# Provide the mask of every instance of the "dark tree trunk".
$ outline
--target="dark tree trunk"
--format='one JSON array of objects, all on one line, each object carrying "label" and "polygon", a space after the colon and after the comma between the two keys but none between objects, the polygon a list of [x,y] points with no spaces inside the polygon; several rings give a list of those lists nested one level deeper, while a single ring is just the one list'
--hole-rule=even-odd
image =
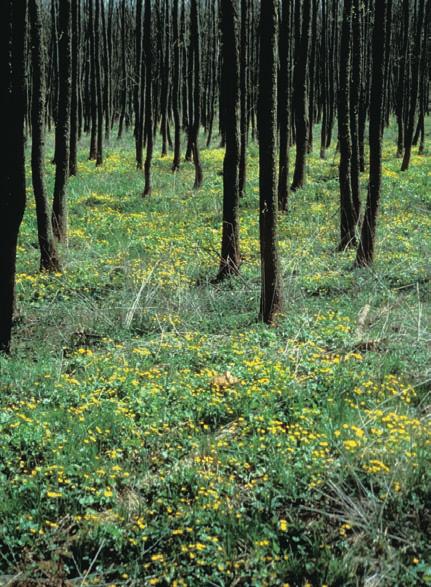
[{"label": "dark tree trunk", "polygon": [[95,24],[94,28],[95,32],[95,53],[94,51],[95,63],[96,91],[97,97],[97,144],[96,165],[100,167],[103,163],[103,99],[101,66],[100,53],[100,47],[101,41],[100,36],[101,4],[103,0],[96,0],[95,20]]},{"label": "dark tree trunk", "polygon": [[360,162],[360,171],[365,172],[365,130],[369,105],[370,83],[370,75],[371,53],[369,49],[370,37],[370,15],[372,11],[370,9],[370,0],[365,0],[365,7],[364,11],[365,15],[364,21],[362,46],[363,50],[363,81],[361,85],[361,89],[359,113],[359,140]]},{"label": "dark tree trunk", "polygon": [[45,186],[44,170],[45,138],[45,72],[43,26],[40,0],[29,0],[29,11],[31,27],[32,57],[32,75],[33,87],[31,116],[32,120],[32,149],[31,156],[33,189],[35,197],[38,234],[40,251],[40,269],[50,271],[60,271],[60,266],[52,227],[51,218]]},{"label": "dark tree trunk", "polygon": [[382,128],[384,97],[385,29],[386,17],[386,0],[380,0],[375,4],[374,17],[374,24],[372,46],[372,78],[370,102],[370,122],[369,133],[370,155],[370,174],[368,194],[360,241],[357,252],[356,261],[356,266],[367,266],[373,264],[376,224],[381,191],[382,171]]},{"label": "dark tree trunk", "polygon": [[317,24],[318,0],[313,0],[312,7],[313,12],[311,30],[311,43],[309,83],[310,89],[310,94],[308,108],[309,106],[308,117],[308,129],[307,152],[311,153],[313,149],[313,134],[314,124],[315,102],[315,70],[316,58],[317,36]]},{"label": "dark tree trunk", "polygon": [[384,82],[384,116],[383,125],[387,127],[389,126],[389,106],[391,91],[391,60],[392,30],[393,4],[393,0],[387,0],[387,16],[385,45],[388,49],[385,56],[385,68],[384,73],[385,77]]},{"label": "dark tree trunk", "polygon": [[191,21],[190,25],[191,47],[191,53],[193,72],[193,94],[190,98],[193,102],[193,121],[189,120],[190,126],[190,144],[193,156],[193,160],[195,168],[195,174],[194,189],[199,189],[203,181],[202,167],[200,158],[199,139],[199,133],[201,121],[201,64],[200,25],[200,20],[198,4],[197,0],[191,0]]},{"label": "dark tree trunk", "polygon": [[[57,10],[57,0],[51,0],[51,51],[53,55],[51,62],[51,71],[49,89],[50,110],[48,120],[51,121],[51,115],[55,123],[57,122],[58,102],[58,94],[59,90],[58,86],[59,72],[59,56],[58,41],[59,37],[58,33]],[[54,165],[56,155],[54,149],[54,155],[52,161]]]},{"label": "dark tree trunk", "polygon": [[181,156],[181,125],[179,104],[180,84],[180,53],[181,49],[180,44],[180,40],[178,16],[179,5],[178,0],[174,0],[173,9],[173,39],[174,57],[173,80],[173,86],[172,101],[174,124],[174,155],[172,167],[172,171],[174,172],[178,170],[180,166]]},{"label": "dark tree trunk", "polygon": [[279,41],[280,53],[279,110],[279,132],[280,136],[279,141],[280,145],[279,166],[278,197],[278,205],[280,210],[284,212],[288,210],[288,206],[289,186],[288,182],[289,164],[290,121],[289,71],[290,58],[289,51],[290,19],[290,0],[283,0],[282,5],[282,16],[280,30],[280,43]]},{"label": "dark tree trunk", "polygon": [[405,115],[406,73],[406,69],[408,66],[409,29],[410,22],[409,9],[409,0],[403,0],[402,19],[402,33],[403,43],[399,63],[397,94],[397,108],[396,112],[398,128],[397,147],[397,157],[403,157],[404,145],[405,129],[404,125]]},{"label": "dark tree trunk", "polygon": [[223,46],[222,63],[222,85],[230,90],[225,94],[226,106],[226,149],[223,168],[223,227],[220,268],[218,275],[218,280],[239,273],[240,258],[239,237],[239,200],[240,196],[239,185],[240,151],[240,71],[238,37],[238,0],[221,0],[221,21]]},{"label": "dark tree trunk", "polygon": [[327,32],[328,23],[327,0],[322,0],[322,26],[321,57],[320,61],[321,73],[322,110],[321,136],[320,157],[325,160],[326,156],[327,131],[328,119],[328,101],[329,97],[328,86],[329,88],[328,73],[327,53],[328,45],[327,40],[328,30]]},{"label": "dark tree trunk", "polygon": [[211,89],[209,95],[209,107],[208,132],[206,145],[208,149],[211,144],[213,133],[215,113],[215,105],[219,89],[218,86],[218,33],[217,35],[218,26],[217,28],[218,20],[216,16],[217,12],[217,2],[212,2],[211,6],[212,30],[212,51],[210,59],[211,61],[211,72],[210,79]]},{"label": "dark tree trunk", "polygon": [[167,156],[168,144],[168,117],[169,95],[169,78],[171,74],[171,62],[170,58],[171,52],[171,39],[169,5],[167,0],[165,0],[164,20],[165,36],[165,43],[163,59],[161,94],[161,124],[162,146],[162,157]]},{"label": "dark tree trunk", "polygon": [[293,192],[304,186],[305,181],[305,173],[307,146],[307,130],[308,126],[307,115],[308,110],[307,103],[307,82],[310,29],[311,0],[304,0],[302,14],[302,24],[296,23],[300,28],[300,36],[297,35],[295,53],[294,83],[293,96],[293,104],[295,116],[296,144],[296,156],[293,182],[291,188]]},{"label": "dark tree trunk", "polygon": [[340,85],[338,99],[339,145],[340,153],[339,175],[340,191],[340,242],[338,247],[340,251],[355,245],[355,218],[352,200],[351,173],[351,166],[352,148],[350,128],[350,89],[351,55],[352,17],[352,0],[344,0],[343,20],[340,49]]},{"label": "dark tree trunk", "polygon": [[277,57],[278,33],[278,0],[265,0],[261,5],[260,36],[260,71],[258,113],[260,190],[260,205],[259,209],[260,227],[261,269],[261,291],[260,314],[262,320],[269,324],[273,322],[282,305],[281,278],[278,256],[277,237],[277,192],[276,169],[277,101],[277,72],[278,61]]},{"label": "dark tree trunk", "polygon": [[67,242],[67,211],[66,190],[69,168],[70,126],[71,100],[71,75],[72,71],[71,60],[71,0],[62,0],[60,4],[59,17],[59,32],[60,36],[59,47],[59,59],[61,75],[59,82],[59,93],[58,116],[56,128],[56,168],[54,192],[52,217],[52,221],[55,237],[62,242]]},{"label": "dark tree trunk", "polygon": [[136,66],[137,78],[135,82],[134,93],[135,123],[135,130],[136,162],[138,170],[143,168],[143,124],[141,104],[144,100],[144,91],[145,84],[141,83],[145,74],[142,57],[142,0],[137,0],[136,5],[136,46],[135,50],[136,54]]},{"label": "dark tree trunk", "polygon": [[425,19],[422,51],[420,81],[421,79],[419,115],[418,126],[418,137],[419,147],[418,152],[421,156],[425,151],[425,116],[428,110],[428,90],[430,83],[429,77],[427,73],[429,70],[430,56],[429,52],[430,40],[430,35],[426,32],[430,30],[431,12],[431,0],[428,0]]},{"label": "dark tree trunk", "polygon": [[154,130],[153,117],[152,78],[153,66],[152,31],[152,15],[151,0],[145,0],[144,31],[144,51],[146,84],[145,87],[145,125],[146,155],[144,169],[145,184],[144,189],[143,196],[150,195],[152,190],[151,175],[151,168],[153,153],[153,134]]},{"label": "dark tree trunk", "polygon": [[410,108],[408,114],[405,136],[405,148],[401,171],[406,171],[409,167],[413,140],[415,117],[417,105],[419,86],[419,76],[421,60],[421,55],[422,33],[424,21],[424,16],[425,0],[419,0],[419,6],[417,19],[413,53],[413,62],[411,82],[411,87]]},{"label": "dark tree trunk", "polygon": [[27,1],[1,0],[0,5],[0,80],[0,115],[2,119],[2,128],[7,141],[7,148],[0,159],[0,353],[9,353],[15,300],[16,250],[19,229],[24,213],[26,196],[25,183],[24,123],[26,106],[25,67],[25,49]]},{"label": "dark tree trunk", "polygon": [[182,0],[181,7],[180,41],[180,45],[182,49],[182,85],[181,89],[182,99],[182,123],[184,130],[188,131],[188,127],[189,123],[188,118],[189,109],[188,104],[189,95],[188,97],[188,55],[186,39],[186,11],[185,0]]},{"label": "dark tree trunk", "polygon": [[326,132],[326,150],[330,147],[332,140],[332,136],[335,114],[336,93],[338,74],[338,70],[337,66],[338,60],[338,12],[339,0],[333,0],[332,4],[331,25],[330,29],[331,37],[330,47],[328,59],[328,79],[329,83],[328,108],[328,112]]},{"label": "dark tree trunk", "polygon": [[247,150],[248,138],[247,115],[248,91],[247,76],[248,78],[248,58],[247,37],[249,26],[249,0],[241,0],[241,32],[240,55],[240,154],[239,177],[239,192],[241,197],[245,195],[245,190],[247,171]]},{"label": "dark tree trunk", "polygon": [[79,0],[72,0],[72,70],[71,93],[71,112],[70,135],[70,146],[69,169],[70,176],[75,176],[77,173],[77,153],[78,131],[78,91],[79,81],[78,58],[79,53],[78,38],[78,20]]},{"label": "dark tree trunk", "polygon": [[128,87],[127,78],[126,46],[126,0],[122,0],[121,11],[121,53],[122,75],[122,84],[121,107],[121,111],[119,123],[118,136],[119,140],[122,136],[126,116],[127,100]]},{"label": "dark tree trunk", "polygon": [[90,147],[89,160],[97,160],[98,142],[97,124],[98,108],[97,81],[95,35],[95,25],[94,2],[98,2],[98,0],[88,0],[88,27],[89,31],[90,59],[89,63],[90,85],[90,117],[91,121],[90,134]]},{"label": "dark tree trunk", "polygon": [[103,66],[104,72],[103,95],[103,108],[105,119],[105,139],[109,143],[110,135],[111,99],[110,97],[111,87],[110,87],[112,75],[111,66],[111,62],[109,53],[108,34],[106,19],[106,12],[105,1],[101,0],[100,8],[101,16],[102,35],[103,45]]},{"label": "dark tree trunk", "polygon": [[359,136],[359,113],[361,82],[361,47],[362,43],[361,36],[361,25],[362,21],[361,16],[361,0],[353,0],[352,42],[352,77],[350,91],[350,119],[352,146],[351,169],[351,183],[354,223],[357,224],[360,216],[360,159]]}]

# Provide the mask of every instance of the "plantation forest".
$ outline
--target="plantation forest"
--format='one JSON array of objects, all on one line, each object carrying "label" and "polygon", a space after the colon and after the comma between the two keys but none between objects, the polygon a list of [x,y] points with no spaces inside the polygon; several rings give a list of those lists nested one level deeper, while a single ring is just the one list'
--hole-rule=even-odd
[{"label": "plantation forest", "polygon": [[0,162],[0,587],[147,587],[423,587],[431,583],[431,0],[0,0],[0,113],[3,147]]}]

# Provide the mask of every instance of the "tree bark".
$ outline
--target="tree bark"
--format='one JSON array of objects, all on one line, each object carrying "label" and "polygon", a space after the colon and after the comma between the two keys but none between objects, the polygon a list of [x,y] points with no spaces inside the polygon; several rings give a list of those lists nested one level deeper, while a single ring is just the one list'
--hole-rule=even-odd
[{"label": "tree bark", "polygon": [[261,291],[260,314],[262,320],[268,324],[273,323],[282,306],[281,279],[278,256],[277,237],[277,212],[276,155],[277,115],[278,19],[278,0],[265,0],[261,5],[260,36],[260,51],[258,115],[260,190],[260,204],[259,213],[261,265]]},{"label": "tree bark", "polygon": [[413,139],[415,117],[417,106],[419,87],[419,76],[421,60],[421,50],[422,32],[424,21],[424,14],[425,0],[419,0],[419,6],[416,27],[413,54],[413,59],[411,89],[410,107],[408,115],[405,137],[405,148],[401,171],[405,171],[409,169],[410,162]]},{"label": "tree bark", "polygon": [[71,92],[71,112],[70,137],[69,176],[76,176],[77,172],[77,154],[78,132],[78,98],[79,72],[78,68],[79,64],[78,58],[79,54],[78,35],[78,22],[79,0],[72,0],[72,69]]},{"label": "tree bark", "polygon": [[289,166],[290,115],[289,76],[289,66],[290,62],[289,47],[290,23],[290,0],[282,0],[282,16],[280,30],[280,65],[279,98],[279,169],[278,192],[278,205],[280,210],[284,212],[288,211],[289,184],[288,182]]},{"label": "tree bark", "polygon": [[193,72],[193,96],[188,98],[193,101],[193,121],[189,121],[190,126],[190,144],[193,156],[193,160],[195,168],[195,179],[193,188],[198,190],[201,186],[203,181],[202,164],[201,166],[199,143],[199,133],[201,121],[201,64],[200,25],[200,21],[198,4],[197,0],[191,0],[191,22],[190,26],[191,36],[191,52]]},{"label": "tree bark", "polygon": [[368,266],[372,264],[374,256],[376,224],[381,191],[382,173],[382,128],[384,97],[385,30],[386,14],[386,0],[380,0],[375,4],[374,15],[374,24],[372,46],[372,76],[370,106],[369,141],[370,149],[370,175],[367,201],[361,234],[361,239],[357,250],[356,261],[356,266]]},{"label": "tree bark", "polygon": [[16,249],[19,229],[24,213],[26,197],[25,184],[24,120],[26,107],[25,66],[25,48],[27,1],[19,1],[3,0],[0,4],[0,80],[0,113],[3,131],[7,140],[7,148],[0,160],[0,353],[8,354],[10,350],[12,325],[15,300]]},{"label": "tree bark", "polygon": [[223,46],[222,67],[222,85],[230,90],[226,93],[226,149],[223,167],[223,226],[220,267],[218,275],[219,280],[232,275],[238,274],[240,262],[239,233],[239,208],[240,188],[239,184],[240,152],[240,68],[238,40],[238,0],[221,0],[221,21]]},{"label": "tree bark", "polygon": [[38,236],[40,252],[40,269],[48,271],[60,271],[60,266],[53,231],[45,184],[44,170],[45,142],[45,96],[46,92],[45,79],[45,70],[43,28],[40,0],[29,0],[29,12],[31,28],[32,54],[32,76],[33,86],[31,116],[32,122],[32,144],[31,157],[33,190],[35,198]]},{"label": "tree bark", "polygon": [[59,94],[58,117],[56,128],[56,168],[52,218],[52,222],[55,236],[61,242],[67,242],[67,229],[68,223],[67,212],[66,188],[69,171],[70,127],[71,97],[71,0],[62,0],[60,4],[59,17],[59,32],[60,36],[59,47],[59,59],[61,75],[59,82]]},{"label": "tree bark", "polygon": [[296,156],[294,174],[291,188],[293,192],[305,185],[305,171],[307,147],[307,130],[308,126],[307,115],[307,85],[309,42],[310,36],[310,24],[311,0],[304,0],[302,14],[302,24],[296,23],[300,28],[300,39],[297,35],[297,45],[295,52],[294,84],[293,95],[293,104],[295,116],[296,142]]},{"label": "tree bark", "polygon": [[174,124],[174,156],[172,166],[172,171],[174,172],[178,170],[180,166],[181,156],[181,125],[179,104],[180,92],[180,39],[178,14],[179,6],[178,0],[174,0],[173,9],[173,39],[174,57],[173,80],[173,87],[172,100]]},{"label": "tree bark", "polygon": [[241,0],[241,32],[240,55],[240,154],[239,177],[239,192],[241,197],[245,195],[245,191],[247,172],[247,152],[248,138],[247,115],[248,89],[247,79],[248,75],[248,57],[247,36],[249,25],[249,0]]},{"label": "tree bark", "polygon": [[144,31],[144,50],[143,54],[145,61],[145,75],[146,79],[145,90],[145,125],[146,155],[144,169],[145,186],[144,187],[143,196],[147,196],[151,194],[152,189],[151,174],[151,169],[153,153],[153,104],[152,85],[153,59],[152,36],[152,13],[151,0],[145,0]]},{"label": "tree bark", "polygon": [[340,49],[340,85],[338,99],[339,145],[340,153],[339,174],[340,196],[340,242],[337,250],[342,251],[351,246],[355,246],[355,218],[352,200],[351,169],[352,148],[350,128],[350,89],[351,55],[352,17],[352,0],[344,0],[343,20]]}]

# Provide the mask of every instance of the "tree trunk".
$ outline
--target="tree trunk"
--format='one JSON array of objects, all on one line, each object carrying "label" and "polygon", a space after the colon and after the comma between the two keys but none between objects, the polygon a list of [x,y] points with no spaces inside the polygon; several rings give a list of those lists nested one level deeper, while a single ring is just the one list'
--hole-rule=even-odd
[{"label": "tree trunk", "polygon": [[279,94],[279,149],[280,153],[279,158],[278,204],[280,210],[286,212],[288,208],[289,184],[288,185],[289,162],[290,119],[289,72],[290,57],[289,52],[290,18],[290,0],[283,0],[282,5],[282,16],[280,30],[280,39],[279,43],[280,51],[280,71]]},{"label": "tree trunk", "polygon": [[153,57],[152,38],[152,15],[151,0],[145,0],[144,31],[144,51],[146,83],[145,88],[145,125],[146,155],[144,169],[145,184],[144,189],[143,196],[150,195],[152,190],[151,175],[151,169],[153,153],[153,109],[152,86]]},{"label": "tree trunk", "polygon": [[127,79],[126,47],[126,0],[122,0],[121,11],[121,53],[122,75],[122,84],[121,107],[121,111],[119,123],[118,136],[119,140],[122,136],[126,114],[127,102],[127,92],[128,88]]},{"label": "tree trunk", "polygon": [[96,165],[100,167],[103,163],[103,99],[101,66],[100,53],[100,20],[101,4],[103,0],[96,0],[95,21],[95,50],[94,54],[95,60],[96,87],[97,99],[97,144]]},{"label": "tree trunk", "polygon": [[265,0],[261,5],[260,36],[260,71],[258,112],[260,191],[260,205],[259,209],[260,227],[261,273],[261,291],[260,314],[262,320],[266,323],[271,324],[282,307],[281,278],[278,258],[277,235],[277,190],[276,177],[277,89],[278,61],[277,57],[278,33],[278,0]]},{"label": "tree trunk", "polygon": [[79,0],[72,0],[72,69],[71,92],[71,112],[70,135],[69,175],[74,177],[77,173],[77,153],[78,131],[78,90],[79,82],[78,59],[79,52],[78,37],[78,20]]},{"label": "tree trunk", "polygon": [[372,46],[372,78],[370,102],[370,120],[369,133],[370,155],[370,173],[368,194],[360,241],[357,251],[356,266],[368,266],[372,264],[374,255],[376,223],[381,191],[382,171],[382,128],[384,97],[385,30],[386,16],[386,0],[380,0],[375,4],[374,15],[374,24]]},{"label": "tree trunk", "polygon": [[188,98],[193,101],[193,121],[189,120],[190,128],[190,144],[193,156],[193,160],[195,168],[195,174],[194,189],[199,189],[203,181],[202,167],[200,158],[199,139],[199,134],[201,119],[201,70],[200,21],[198,4],[197,0],[191,0],[191,21],[190,25],[191,43],[191,54],[193,69],[193,80],[194,84],[193,91],[193,96]]},{"label": "tree trunk", "polygon": [[33,189],[35,198],[39,247],[40,247],[40,270],[59,271],[60,267],[53,231],[45,184],[44,172],[45,138],[45,73],[43,27],[40,0],[29,0],[29,12],[31,27],[32,55],[32,79],[33,83],[32,106],[32,149],[31,156]]},{"label": "tree trunk", "polygon": [[[311,0],[304,0],[302,18],[297,24],[300,28],[300,37],[296,40],[295,57],[293,103],[295,118],[296,140],[296,156],[293,182],[291,188],[293,192],[304,186],[305,181],[305,171],[307,147],[307,130],[308,126],[307,115],[307,81],[310,26]],[[302,27],[300,23],[302,19]]]},{"label": "tree trunk", "polygon": [[52,217],[52,221],[55,237],[62,242],[67,242],[67,211],[66,188],[69,170],[70,126],[71,98],[71,0],[62,0],[60,4],[59,17],[59,32],[60,36],[59,47],[59,60],[61,74],[59,84],[58,118],[56,128],[56,169]]},{"label": "tree trunk", "polygon": [[350,89],[351,55],[352,17],[352,0],[344,0],[344,6],[342,31],[340,49],[340,85],[338,98],[339,138],[340,159],[339,168],[340,200],[340,242],[337,250],[342,251],[351,246],[355,246],[355,218],[352,200],[351,167],[352,149],[350,127]]},{"label": "tree trunk", "polygon": [[397,94],[397,103],[396,114],[398,127],[397,146],[397,157],[403,157],[405,130],[404,126],[405,114],[405,97],[406,75],[406,70],[408,62],[409,32],[410,19],[409,12],[409,0],[403,0],[402,17],[403,15],[402,29],[403,43],[399,63]]},{"label": "tree trunk", "polygon": [[223,226],[220,267],[218,275],[219,280],[231,275],[238,274],[240,262],[239,235],[239,200],[240,196],[239,185],[240,151],[240,70],[238,39],[238,0],[221,0],[221,21],[223,48],[222,65],[222,83],[225,88],[229,88],[225,95],[226,105],[226,149],[223,168]]},{"label": "tree trunk", "polygon": [[179,5],[178,0],[174,0],[173,9],[173,38],[174,58],[173,81],[173,87],[172,100],[174,124],[174,156],[172,166],[172,171],[174,172],[178,170],[180,166],[181,156],[181,126],[179,105],[180,83],[180,43],[178,15]]},{"label": "tree trunk", "polygon": [[421,52],[422,32],[424,21],[424,14],[425,0],[419,0],[419,6],[417,19],[413,53],[413,62],[411,84],[411,93],[410,104],[405,135],[405,148],[401,171],[405,171],[408,170],[410,162],[413,138],[414,130],[415,117],[417,106],[419,87],[419,76],[421,60]]},{"label": "tree trunk", "polygon": [[247,150],[248,138],[247,115],[248,89],[247,79],[248,75],[248,57],[247,36],[249,25],[249,0],[241,0],[241,32],[240,55],[240,153],[239,176],[239,192],[241,197],[245,195],[245,189],[247,173]]},{"label": "tree trunk", "polygon": [[89,107],[91,124],[90,129],[90,147],[89,160],[97,160],[98,144],[97,122],[98,110],[97,80],[95,36],[95,26],[94,3],[99,1],[97,0],[88,0],[88,19],[89,39],[90,51],[89,55],[90,95],[90,103]]},{"label": "tree trunk", "polygon": [[3,0],[0,4],[0,78],[2,82],[0,86],[0,115],[2,119],[2,128],[7,140],[7,148],[0,160],[0,353],[9,354],[15,299],[16,248],[19,229],[24,213],[26,196],[25,187],[25,175],[24,128],[26,91],[25,86],[25,50],[27,1],[19,1]]},{"label": "tree trunk", "polygon": [[352,76],[350,90],[350,121],[352,145],[351,170],[351,182],[354,223],[357,225],[360,214],[360,159],[359,136],[359,113],[361,82],[361,26],[362,22],[361,15],[361,0],[353,0],[352,40]]}]

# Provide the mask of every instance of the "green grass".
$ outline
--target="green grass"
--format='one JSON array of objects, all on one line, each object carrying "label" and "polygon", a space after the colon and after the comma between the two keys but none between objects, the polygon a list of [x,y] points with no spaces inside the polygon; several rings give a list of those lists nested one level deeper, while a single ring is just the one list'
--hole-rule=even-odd
[{"label": "green grass", "polygon": [[[431,159],[414,155],[409,173],[400,174],[391,132],[385,143],[383,199],[379,218],[377,258],[371,270],[352,270],[354,252],[336,254],[338,231],[338,173],[335,153],[322,162],[315,152],[308,161],[308,186],[291,197],[290,212],[279,220],[280,246],[286,308],[276,327],[268,328],[257,321],[259,300],[258,187],[256,146],[250,148],[248,183],[241,214],[241,247],[244,259],[241,276],[216,286],[210,282],[217,272],[221,225],[223,151],[216,149],[202,151],[205,179],[203,190],[193,193],[193,167],[185,163],[177,176],[170,173],[170,158],[154,160],[154,194],[142,199],[143,177],[135,170],[132,137],[110,143],[102,169],[87,161],[86,141],[80,152],[79,176],[69,181],[70,242],[61,252],[65,272],[55,275],[39,275],[34,211],[29,180],[29,203],[20,237],[17,284],[19,314],[12,358],[0,360],[0,575],[13,583],[58,585],[67,578],[77,585],[231,585],[276,586],[431,585],[431,494],[430,347]],[[236,382],[218,388],[212,380],[229,370]],[[47,159],[48,183],[52,193],[53,169]],[[361,198],[366,196],[366,173]]]}]

